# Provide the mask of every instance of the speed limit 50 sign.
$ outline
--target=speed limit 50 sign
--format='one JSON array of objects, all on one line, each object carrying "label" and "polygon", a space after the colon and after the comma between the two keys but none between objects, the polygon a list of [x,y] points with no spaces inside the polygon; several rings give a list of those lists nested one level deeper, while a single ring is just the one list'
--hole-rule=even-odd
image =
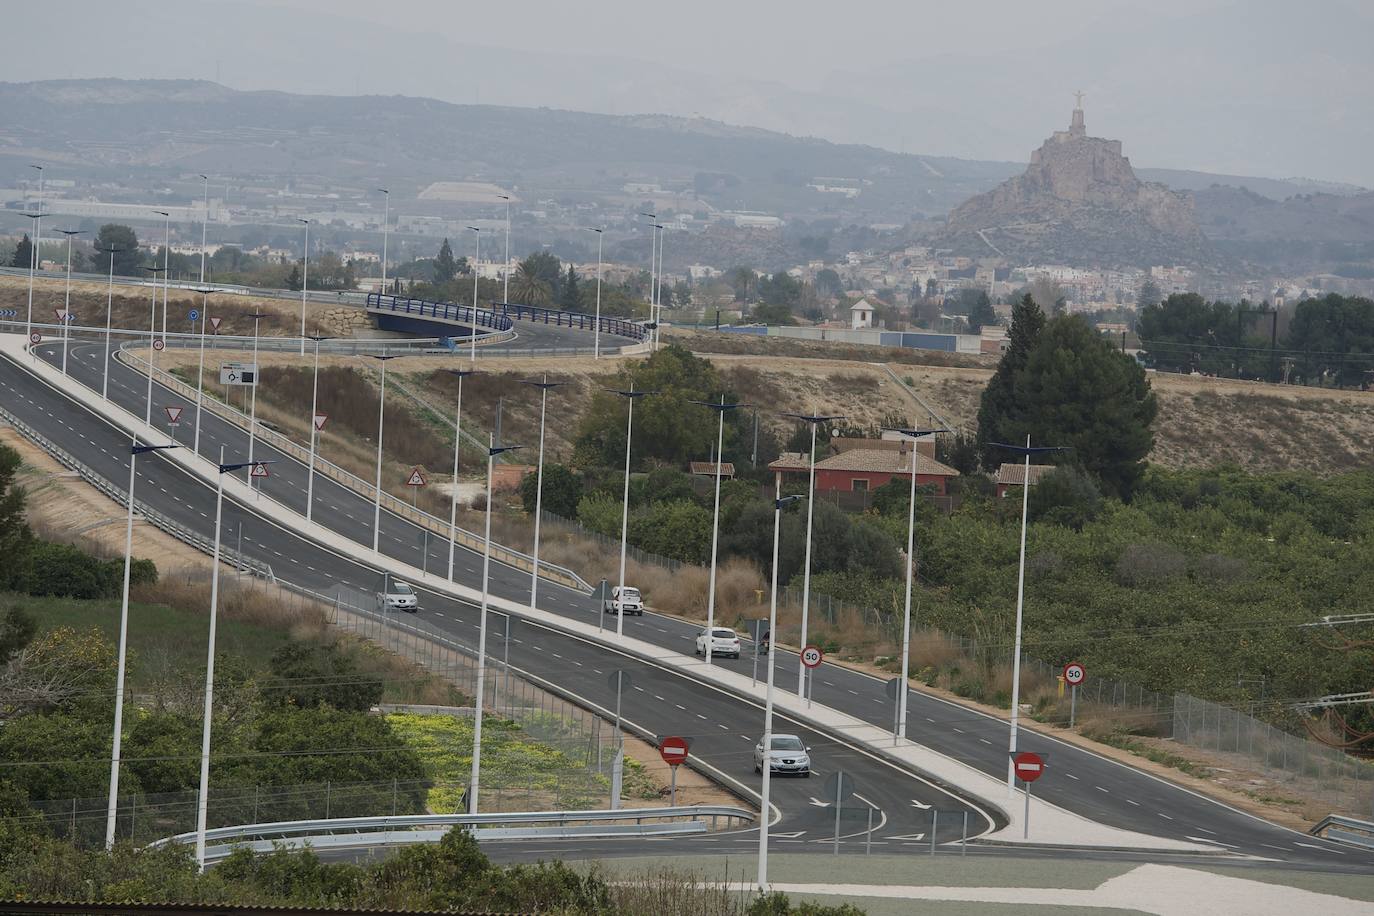
[{"label": "speed limit 50 sign", "polygon": [[801,653],[801,658],[802,664],[809,668],[813,669],[819,666],[822,662],[824,656],[822,651],[818,646],[810,645],[804,648]]},{"label": "speed limit 50 sign", "polygon": [[1071,686],[1076,686],[1080,684],[1084,681],[1086,674],[1084,667],[1080,663],[1072,662],[1065,665],[1063,672],[1064,681]]}]

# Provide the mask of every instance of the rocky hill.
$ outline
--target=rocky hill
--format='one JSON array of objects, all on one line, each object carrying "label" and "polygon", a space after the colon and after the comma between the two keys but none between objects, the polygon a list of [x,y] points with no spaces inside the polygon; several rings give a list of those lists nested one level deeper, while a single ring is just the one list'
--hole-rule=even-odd
[{"label": "rocky hill", "polygon": [[1158,264],[1197,264],[1210,260],[1210,248],[1198,225],[1190,196],[1159,184],[1140,181],[1121,149],[1120,141],[1087,136],[1082,108],[1075,108],[1069,130],[1055,132],[1032,156],[1027,171],[956,207],[933,240],[936,245],[966,254],[999,254],[1018,263],[1052,263],[1076,265],[1148,266]]}]

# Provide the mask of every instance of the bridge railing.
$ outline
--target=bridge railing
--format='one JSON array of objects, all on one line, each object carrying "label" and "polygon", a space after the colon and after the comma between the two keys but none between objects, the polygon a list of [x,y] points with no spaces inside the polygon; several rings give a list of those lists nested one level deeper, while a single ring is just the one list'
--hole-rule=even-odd
[{"label": "bridge railing", "polygon": [[471,306],[425,300],[387,294],[369,293],[365,304],[368,309],[386,310],[398,314],[410,315],[419,318],[427,317],[446,321],[467,323],[480,327],[487,327],[497,331],[507,331],[511,329],[511,319],[504,314],[487,309],[475,309]]},{"label": "bridge railing", "polygon": [[[596,330],[598,317],[583,313],[566,311],[511,303],[498,303],[502,314],[510,318],[585,330]],[[645,340],[647,331],[641,324],[615,317],[603,316],[599,319],[601,332],[629,338],[638,341]]]}]

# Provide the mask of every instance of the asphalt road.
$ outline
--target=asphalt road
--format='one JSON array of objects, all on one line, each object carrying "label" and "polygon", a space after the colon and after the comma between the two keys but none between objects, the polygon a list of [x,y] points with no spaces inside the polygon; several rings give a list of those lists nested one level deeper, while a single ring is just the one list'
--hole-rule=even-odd
[{"label": "asphalt road", "polygon": [[[1035,787],[1037,796],[1097,822],[1159,836],[1218,844],[1233,851],[1303,867],[1366,869],[1374,864],[1373,855],[1282,828],[1080,748],[1024,728],[1020,748],[1045,754],[1051,767]],[[636,687],[624,698],[625,717],[654,733],[694,736],[693,757],[728,778],[754,788],[751,753],[763,716],[758,706],[662,668],[614,655],[611,650],[525,622],[511,648],[513,665],[540,673],[603,707],[614,703],[605,677],[616,665],[631,673]],[[860,793],[879,810],[874,842],[919,845],[927,841],[931,815],[920,804],[940,810],[940,842],[958,839],[966,805],[938,788],[875,757],[783,720],[775,728],[799,733],[810,746],[820,775],[841,767],[854,776]],[[115,482],[127,479],[128,437],[8,361],[0,359],[0,396],[13,412]],[[234,544],[241,521],[244,552],[271,563],[277,576],[324,593],[341,584],[364,592],[378,589],[380,571],[310,543],[291,530],[289,518],[270,523],[226,501],[223,537]],[[1000,778],[1005,778],[1007,725],[1001,720],[912,690],[907,733],[911,739]],[[181,523],[211,534],[214,492],[158,455],[141,460],[136,494]],[[799,841],[796,848],[823,848],[833,829],[833,811],[823,807],[817,778],[774,781],[773,799],[783,818],[774,828],[782,842]],[[842,668],[824,665],[815,681],[814,700],[889,729],[893,710],[880,680]],[[317,476],[315,519],[362,544],[371,545],[372,503]],[[422,558],[423,534],[407,523],[384,512],[381,543],[384,554],[437,571],[447,563],[447,542],[430,543],[427,560]],[[625,620],[625,633],[675,652],[692,653],[698,626],[651,614]],[[255,457],[278,459],[265,486],[269,495],[296,511],[304,511],[305,467],[259,445]],[[425,594],[421,615],[457,638],[475,644],[475,609],[461,602]],[[545,581],[540,583],[540,609],[591,621],[599,611],[588,597]],[[207,413],[200,451],[212,457],[223,443],[231,460],[244,460],[247,434]],[[144,414],[146,377],[112,360],[111,397],[140,416]],[[68,366],[75,383],[97,386],[102,357],[99,343],[73,344]],[[493,563],[492,593],[520,602],[528,601],[529,575]],[[154,412],[168,404],[185,406],[177,439],[190,441],[195,406],[155,385]],[[454,578],[480,587],[480,555],[459,549]],[[797,655],[778,651],[774,660],[780,690],[796,687]],[[701,841],[746,848],[757,836],[746,831]],[[718,664],[748,674],[751,660],[717,660]],[[987,830],[986,818],[970,814],[970,833]],[[53,362],[61,346],[43,344],[39,355]],[[608,841],[604,854],[614,854],[620,845]],[[643,851],[637,840],[623,851]]]}]

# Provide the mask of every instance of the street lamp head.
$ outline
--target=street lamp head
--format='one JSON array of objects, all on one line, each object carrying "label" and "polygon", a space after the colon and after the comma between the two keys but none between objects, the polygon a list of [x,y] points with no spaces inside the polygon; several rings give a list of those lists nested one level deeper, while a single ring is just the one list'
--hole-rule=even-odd
[{"label": "street lamp head", "polygon": [[148,266],[144,266],[143,270],[153,273],[163,272],[167,269],[164,267]]},{"label": "street lamp head", "polygon": [[22,215],[28,218],[33,219],[40,219],[43,214],[39,213],[24,213]]},{"label": "street lamp head", "polygon": [[609,388],[605,388],[604,390],[610,393],[629,398],[635,398],[642,397],[656,392],[646,391],[648,390],[624,390]]},{"label": "street lamp head", "polygon": [[811,415],[795,413],[784,413],[782,416],[796,419],[813,424],[819,424],[847,418],[842,415]]},{"label": "street lamp head", "polygon": [[247,467],[253,467],[267,465],[272,463],[276,463],[276,460],[255,460],[235,463],[220,463],[218,466],[220,474],[229,473]]},{"label": "street lamp head", "polygon": [[466,228],[474,232],[479,232],[481,231],[478,227],[468,226]]},{"label": "street lamp head", "polygon": [[722,413],[729,410],[733,410],[741,407],[750,406],[744,402],[736,403],[712,402],[692,399],[688,402],[710,408]]},{"label": "street lamp head", "polygon": [[381,361],[385,361],[402,357],[405,354],[366,354],[370,357]]},{"label": "street lamp head", "polygon": [[126,250],[126,249],[113,246],[106,248],[97,246],[97,250],[103,253],[111,254]]},{"label": "street lamp head", "polygon": [[1031,455],[1066,450],[1070,449],[1073,447],[1059,446],[1039,446],[1033,447],[994,442],[988,444],[996,448],[1000,448],[1021,455]]},{"label": "street lamp head", "polygon": [[310,224],[311,220],[307,218],[297,218],[297,221],[304,224]]},{"label": "street lamp head", "polygon": [[510,445],[508,446],[490,446],[488,450],[489,457],[493,457],[505,452],[522,449],[525,447],[521,445]]},{"label": "street lamp head", "polygon": [[510,201],[511,197],[507,195],[496,195],[497,198],[503,200]]},{"label": "street lamp head", "polygon": [[551,381],[545,380],[521,380],[521,384],[527,385],[545,390],[549,390],[567,383],[560,381]]},{"label": "street lamp head", "polygon": [[208,182],[208,180],[209,176],[205,174],[201,174],[197,177],[201,177],[203,179]]},{"label": "street lamp head", "polygon": [[270,313],[255,312],[253,313],[249,313],[244,317],[247,317],[255,320],[259,320],[266,317],[269,317]]},{"label": "street lamp head", "polygon": [[476,374],[477,370],[473,369],[448,369],[447,371],[452,375],[457,377],[460,379]]},{"label": "street lamp head", "polygon": [[602,228],[588,227],[581,227],[586,231],[591,231],[600,234],[604,231]]},{"label": "street lamp head", "polygon": [[381,193],[389,195],[390,192],[389,189],[383,188],[377,188],[376,190]]},{"label": "street lamp head", "polygon": [[154,210],[153,212],[158,215],[162,215],[165,217],[170,217],[170,213],[167,211]]},{"label": "street lamp head", "polygon": [[44,170],[44,166],[34,164],[30,164],[29,167],[37,170],[41,172]]},{"label": "street lamp head", "polygon": [[312,340],[318,343],[324,341],[331,339],[331,337],[322,335],[307,335],[307,339]]},{"label": "street lamp head", "polygon": [[148,445],[140,445],[136,443],[131,447],[131,453],[135,456],[158,450],[174,449],[180,446],[176,444]]},{"label": "street lamp head", "polygon": [[924,437],[924,436],[951,432],[951,430],[944,428],[920,429],[912,429],[897,427],[885,427],[880,427],[881,431],[894,432],[912,438]]},{"label": "street lamp head", "polygon": [[655,219],[657,218],[657,214],[653,213],[640,212],[638,215]]},{"label": "street lamp head", "polygon": [[60,229],[59,232],[70,237],[78,234],[82,234],[85,230],[74,229]]}]

